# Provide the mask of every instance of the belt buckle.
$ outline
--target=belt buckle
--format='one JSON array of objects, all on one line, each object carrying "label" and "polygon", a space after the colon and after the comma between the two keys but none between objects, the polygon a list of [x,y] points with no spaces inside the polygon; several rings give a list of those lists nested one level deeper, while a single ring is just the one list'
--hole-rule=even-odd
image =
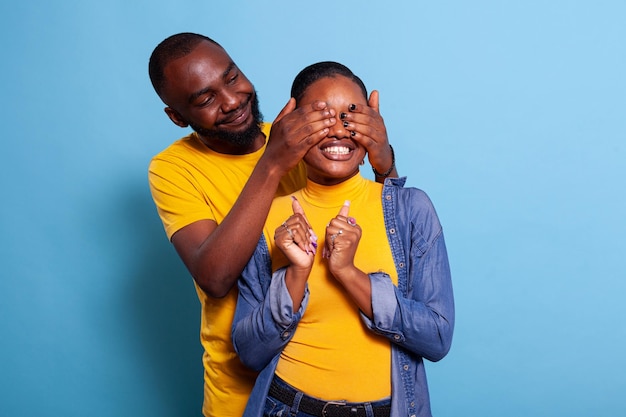
[{"label": "belt buckle", "polygon": [[328,417],[327,412],[328,412],[327,408],[330,404],[330,406],[334,405],[339,406],[345,406],[347,402],[343,401],[330,401],[325,403],[322,409],[322,416],[324,417]]}]

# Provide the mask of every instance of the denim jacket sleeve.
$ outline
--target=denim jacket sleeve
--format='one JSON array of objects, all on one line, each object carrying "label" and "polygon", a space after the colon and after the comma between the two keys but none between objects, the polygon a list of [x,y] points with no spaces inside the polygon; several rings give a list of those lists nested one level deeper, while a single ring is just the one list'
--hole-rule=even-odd
[{"label": "denim jacket sleeve", "polygon": [[307,305],[309,293],[307,287],[300,309],[294,313],[291,299],[284,281],[285,269],[280,269],[272,275],[271,268],[271,262],[267,245],[263,236],[262,236],[253,256],[244,270],[238,283],[239,291],[238,300],[232,330],[232,340],[235,350],[244,364],[257,371],[262,369],[279,353],[292,337],[296,327]]},{"label": "denim jacket sleeve", "polygon": [[398,286],[394,285],[388,275],[382,272],[369,274],[372,290],[373,320],[361,315],[365,323],[372,330],[385,336],[404,349],[432,361],[438,361],[446,355],[451,345],[454,323],[454,305],[450,269],[442,230],[434,208],[429,198],[423,191],[413,188],[404,188],[386,185],[383,194],[383,202],[387,232],[398,274]]}]

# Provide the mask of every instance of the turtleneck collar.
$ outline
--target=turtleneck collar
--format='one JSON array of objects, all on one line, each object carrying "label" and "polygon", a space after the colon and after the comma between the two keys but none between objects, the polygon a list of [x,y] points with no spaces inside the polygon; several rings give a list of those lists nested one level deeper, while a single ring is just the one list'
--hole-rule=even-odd
[{"label": "turtleneck collar", "polygon": [[359,172],[356,175],[345,181],[336,185],[322,185],[307,179],[306,187],[302,191],[302,196],[307,203],[316,206],[324,208],[339,207],[343,205],[346,200],[351,200],[367,188],[367,180]]}]

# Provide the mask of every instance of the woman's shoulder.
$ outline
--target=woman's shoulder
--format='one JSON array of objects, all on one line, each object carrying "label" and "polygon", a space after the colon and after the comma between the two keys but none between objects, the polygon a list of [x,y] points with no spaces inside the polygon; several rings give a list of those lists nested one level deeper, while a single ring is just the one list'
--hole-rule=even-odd
[{"label": "woman's shoulder", "polygon": [[435,208],[428,194],[423,190],[414,186],[405,187],[404,185],[394,184],[390,181],[390,187],[393,187],[395,198],[391,197],[395,202],[395,212],[397,219],[401,222],[405,221],[413,226],[428,241],[435,238],[440,234],[442,228]]},{"label": "woman's shoulder", "polygon": [[402,177],[400,178],[391,178],[386,180],[384,190],[393,190],[397,193],[399,202],[405,203],[409,203],[412,205],[417,205],[429,207],[433,207],[432,201],[428,195],[423,189],[413,186],[406,186],[406,177]]}]

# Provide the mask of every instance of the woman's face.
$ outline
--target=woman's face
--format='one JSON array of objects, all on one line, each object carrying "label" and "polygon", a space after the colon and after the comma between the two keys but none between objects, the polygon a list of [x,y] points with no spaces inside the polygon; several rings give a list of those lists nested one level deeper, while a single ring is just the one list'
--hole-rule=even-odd
[{"label": "woman's face", "polygon": [[319,184],[332,185],[340,183],[352,177],[358,173],[360,164],[365,156],[366,150],[351,138],[351,132],[345,129],[339,115],[343,112],[347,113],[350,104],[368,105],[367,101],[358,85],[345,76],[336,75],[336,76],[323,78],[310,85],[306,90],[300,101],[299,106],[307,105],[319,100],[326,102],[328,106],[336,111],[337,117],[337,123],[329,129],[327,136],[323,139],[305,155],[304,160],[307,165],[307,174],[309,179]]}]

